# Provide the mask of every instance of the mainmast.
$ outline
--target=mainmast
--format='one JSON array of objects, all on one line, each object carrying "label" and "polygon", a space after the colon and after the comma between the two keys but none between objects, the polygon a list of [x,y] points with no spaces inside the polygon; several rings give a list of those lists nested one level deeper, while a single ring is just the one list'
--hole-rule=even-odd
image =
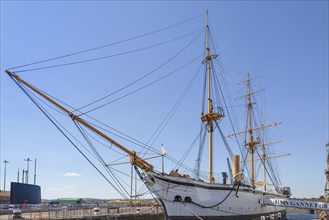
[{"label": "mainmast", "polygon": [[249,148],[250,158],[251,178],[251,186],[254,187],[255,185],[255,178],[254,159],[254,153],[257,146],[260,142],[257,140],[258,141],[254,141],[253,130],[253,120],[252,115],[253,117],[252,111],[252,107],[254,103],[251,102],[251,87],[250,82],[251,80],[249,72],[248,75],[247,86],[248,90],[247,99],[248,119],[248,123],[249,129],[248,128],[249,136],[249,142],[247,142],[246,141],[245,146]]},{"label": "mainmast", "polygon": [[213,104],[211,96],[211,78],[212,80],[211,71],[211,65],[212,59],[216,58],[218,56],[216,55],[211,55],[209,45],[209,34],[208,15],[208,9],[206,12],[206,56],[203,62],[207,63],[206,64],[207,73],[207,81],[208,109],[208,113],[206,114],[202,114],[201,118],[202,122],[206,122],[208,133],[209,140],[208,149],[208,155],[209,163],[208,161],[209,171],[209,183],[214,183],[215,181],[213,175],[213,130],[214,121],[216,121],[223,117],[225,115],[214,112],[213,111]]},{"label": "mainmast", "polygon": [[[265,89],[263,89],[256,91],[252,91],[251,86],[251,81],[255,78],[251,78],[250,74],[248,72],[248,79],[241,83],[247,83],[247,95],[242,96],[237,98],[237,99],[246,97],[247,99],[246,108],[247,106],[247,130],[235,133],[227,136],[229,137],[242,134],[248,134],[248,139],[245,143],[245,147],[249,150],[250,160],[250,171],[251,175],[250,178],[250,182],[252,187],[255,188],[255,160],[259,160],[254,158],[254,154],[258,145],[260,144],[259,138],[255,138],[254,133],[254,131],[258,130],[262,130],[268,127],[275,126],[281,123],[278,123],[274,122],[270,124],[266,125],[261,124],[261,126],[259,127],[254,128],[253,125],[254,118],[253,117],[253,105],[257,103],[252,102],[251,97],[255,94],[264,90]],[[264,164],[264,182],[265,188],[264,188],[266,191],[266,165],[265,165],[267,157],[265,153],[265,143],[262,144],[263,148],[263,151],[262,160]]]}]

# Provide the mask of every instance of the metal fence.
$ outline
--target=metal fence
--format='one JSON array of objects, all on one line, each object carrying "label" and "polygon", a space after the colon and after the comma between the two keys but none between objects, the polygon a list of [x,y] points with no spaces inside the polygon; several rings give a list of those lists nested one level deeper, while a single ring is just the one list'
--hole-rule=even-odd
[{"label": "metal fence", "polygon": [[130,216],[140,216],[144,214],[150,215],[155,214],[159,214],[163,213],[162,208],[155,205],[139,206],[133,206],[121,205],[117,206],[104,204],[87,204],[89,205],[71,206],[66,206],[64,205],[56,207],[51,206],[41,205],[23,207],[20,205],[13,205],[6,208],[0,208],[0,220],[22,219],[38,219],[42,220],[51,219],[95,219],[100,217],[104,217],[104,219],[118,219],[121,215]]}]

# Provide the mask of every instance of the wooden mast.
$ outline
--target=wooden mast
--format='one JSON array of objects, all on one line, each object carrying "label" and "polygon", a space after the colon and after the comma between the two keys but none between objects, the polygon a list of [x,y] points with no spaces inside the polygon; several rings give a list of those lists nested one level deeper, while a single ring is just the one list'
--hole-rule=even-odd
[{"label": "wooden mast", "polygon": [[33,86],[22,79],[16,74],[13,73],[7,70],[5,72],[11,77],[19,82],[23,84],[42,97],[54,105],[65,113],[75,121],[76,121],[83,125],[97,134],[117,147],[130,155],[130,163],[146,171],[153,171],[154,167],[149,163],[143,159],[136,155],[136,154],[134,150],[130,150],[106,135],[88,123],[78,116],[74,114],[70,111],[55,101],[45,94],[41,92]]},{"label": "wooden mast", "polygon": [[212,55],[210,54],[209,41],[209,35],[208,14],[208,9],[206,12],[206,56],[203,62],[207,63],[206,64],[207,73],[207,82],[208,86],[207,90],[208,102],[208,113],[206,114],[202,114],[201,118],[202,122],[206,122],[207,126],[208,134],[208,142],[209,140],[208,149],[208,160],[209,183],[214,183],[215,181],[213,175],[213,127],[214,121],[216,121],[223,117],[225,115],[214,112],[213,111],[213,105],[211,97],[211,60],[217,57],[217,55]]},{"label": "wooden mast", "polygon": [[[211,67],[210,62],[211,60],[209,44],[208,40],[209,36],[208,13],[208,11],[206,11],[206,58],[207,73],[208,83],[208,114],[210,114],[212,113],[212,109],[211,90],[211,84],[210,86],[211,80]],[[212,147],[213,141],[213,134],[212,136],[213,130],[213,122],[211,119],[208,123],[209,141],[209,153],[208,151],[209,162],[208,167],[209,165],[209,181],[210,183],[214,182],[213,173],[213,145]]]},{"label": "wooden mast", "polygon": [[250,82],[251,80],[250,75],[248,72],[247,88],[248,86],[247,103],[248,114],[249,136],[249,142],[248,142],[244,145],[249,148],[250,158],[251,179],[251,186],[254,187],[255,187],[255,178],[254,159],[254,154],[256,147],[259,143],[259,141],[254,141],[253,130],[253,126],[252,119],[253,121],[252,114],[252,105],[254,104],[256,104],[251,102],[251,87]]},{"label": "wooden mast", "polygon": [[[260,143],[257,137],[256,141],[253,132],[257,130],[262,130],[268,127],[275,126],[281,123],[282,122],[278,123],[274,122],[270,124],[266,125],[263,125],[263,124],[259,127],[253,128],[253,105],[257,103],[252,103],[251,96],[253,95],[264,90],[264,89],[259,90],[254,92],[251,89],[251,80],[255,79],[251,77],[249,73],[248,72],[248,79],[241,83],[247,83],[247,95],[246,95],[236,98],[237,99],[246,97],[247,98],[247,102],[246,106],[248,111],[247,114],[247,126],[248,126],[247,130],[228,135],[228,137],[248,133],[249,140],[245,142],[245,147],[249,150],[250,158],[250,169],[251,175],[250,179],[252,188],[255,188],[255,166],[254,164],[255,160],[260,160],[254,158],[254,155],[256,148]],[[266,157],[266,156],[263,151],[263,156],[262,160],[264,161],[264,178],[266,178],[266,174],[265,160],[268,158],[273,158],[271,157]],[[264,149],[266,144],[263,144]],[[280,155],[283,156],[287,156],[285,155]],[[266,183],[266,179],[264,180]],[[266,190],[266,185],[265,188]]]}]

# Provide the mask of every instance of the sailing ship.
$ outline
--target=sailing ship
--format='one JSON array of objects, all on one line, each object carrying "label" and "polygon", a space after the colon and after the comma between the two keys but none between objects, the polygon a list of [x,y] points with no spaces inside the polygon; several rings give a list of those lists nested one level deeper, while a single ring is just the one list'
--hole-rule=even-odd
[{"label": "sailing ship", "polygon": [[[246,105],[247,109],[247,130],[235,133],[230,136],[245,134],[247,138],[243,145],[247,153],[243,155],[242,161],[239,155],[235,155],[231,152],[228,161],[228,165],[232,160],[232,174],[230,171],[230,184],[227,180],[227,173],[223,173],[223,180],[220,184],[214,177],[213,164],[213,137],[215,128],[219,129],[220,133],[226,145],[225,137],[217,123],[225,117],[224,110],[213,101],[212,75],[213,61],[218,56],[213,54],[208,42],[209,28],[207,11],[206,28],[206,43],[205,48],[206,54],[203,60],[206,71],[205,75],[206,79],[205,88],[207,110],[201,114],[201,121],[205,129],[208,136],[208,178],[200,178],[200,157],[197,161],[194,178],[186,174],[180,174],[178,170],[173,170],[167,174],[164,169],[157,171],[152,163],[138,155],[135,150],[131,150],[97,128],[72,111],[65,107],[49,96],[21,78],[15,73],[6,69],[6,73],[18,84],[30,89],[70,117],[74,122],[87,128],[130,156],[130,164],[135,167],[136,171],[148,189],[158,198],[165,210],[167,219],[263,219],[272,218],[283,219],[285,215],[285,208],[268,206],[264,205],[261,201],[264,196],[268,198],[286,198],[291,196],[290,187],[283,187],[276,184],[273,191],[267,190],[267,186],[266,175],[268,171],[265,165],[268,159],[265,153],[265,143],[255,136],[255,132],[278,124],[262,125],[254,128],[253,123],[254,118],[252,97],[256,92],[251,91],[251,84],[252,78],[248,74],[248,79],[243,83],[247,83],[247,95],[243,96],[247,101]],[[263,147],[263,157],[258,159],[264,164],[264,178],[263,189],[258,189],[255,174],[255,155],[259,144]],[[250,175],[250,179],[246,177],[244,169],[240,169],[240,165],[246,163],[246,157],[249,157],[250,163],[249,167]]]}]

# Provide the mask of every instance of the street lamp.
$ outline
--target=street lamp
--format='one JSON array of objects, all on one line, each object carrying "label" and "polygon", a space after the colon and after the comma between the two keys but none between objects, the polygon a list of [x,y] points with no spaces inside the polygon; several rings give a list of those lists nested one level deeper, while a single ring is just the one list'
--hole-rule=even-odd
[{"label": "street lamp", "polygon": [[4,162],[5,166],[4,171],[4,190],[5,192],[6,180],[6,164],[10,162],[6,160]]},{"label": "street lamp", "polygon": [[28,185],[28,181],[29,169],[29,162],[32,161],[30,158],[28,158],[23,160],[27,161],[27,165],[26,178],[26,182]]}]

